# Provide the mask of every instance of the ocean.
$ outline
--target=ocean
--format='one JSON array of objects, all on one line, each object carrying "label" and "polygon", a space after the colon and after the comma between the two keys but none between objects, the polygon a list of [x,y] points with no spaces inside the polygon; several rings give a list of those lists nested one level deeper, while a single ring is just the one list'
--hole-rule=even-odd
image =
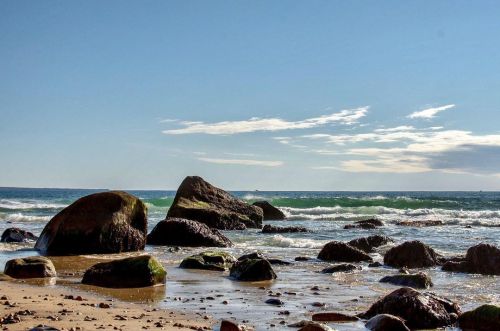
[{"label": "ocean", "polygon": [[[500,246],[500,192],[384,192],[234,191],[233,195],[249,202],[267,200],[288,215],[286,221],[270,221],[265,223],[282,226],[305,226],[310,232],[283,234],[263,234],[255,229],[223,232],[235,243],[234,247],[225,249],[236,256],[259,249],[269,256],[293,262],[296,256],[315,257],[324,244],[332,240],[345,241],[374,234],[388,235],[398,243],[410,240],[422,240],[446,257],[464,253],[468,248],[482,241]],[[132,301],[147,302],[164,307],[190,311],[199,311],[217,318],[235,318],[249,321],[257,330],[278,329],[289,323],[310,318],[311,313],[321,311],[362,312],[379,297],[398,287],[377,282],[384,276],[394,274],[397,270],[386,268],[368,268],[349,274],[325,275],[317,272],[330,264],[320,261],[296,262],[288,266],[276,266],[278,280],[266,285],[238,283],[217,272],[182,270],[177,267],[182,258],[203,250],[198,248],[173,249],[148,246],[145,251],[156,256],[167,266],[168,275],[167,286],[162,290],[128,292],[87,288],[113,297]],[[78,198],[101,190],[0,188],[0,233],[9,227],[19,227],[39,235],[46,223],[58,212]],[[446,273],[437,268],[425,269],[433,279],[435,286],[430,290],[459,302],[464,309],[471,309],[485,303],[500,302],[500,285],[497,277]],[[150,231],[158,221],[164,219],[175,195],[175,191],[132,191],[128,192],[142,199],[148,207],[148,226]],[[81,270],[95,261],[117,257],[111,255],[75,257],[74,264],[56,260],[64,271],[53,286],[82,287],[74,273],[69,270],[69,265]],[[2,244],[0,246],[0,265],[12,258],[37,254],[32,248],[33,244]],[[355,221],[374,217],[385,222],[385,226],[374,230],[353,229],[345,230],[342,226]],[[409,227],[396,225],[397,221],[440,220],[444,225],[428,227]],[[270,292],[279,292],[285,304],[282,308],[264,304]],[[362,323],[332,324],[337,330],[365,330]],[[371,255],[376,261],[383,261],[382,251]],[[317,294],[309,289],[313,286],[319,286],[321,290]],[[318,301],[324,307],[315,307]],[[282,315],[285,310],[291,314]]]}]

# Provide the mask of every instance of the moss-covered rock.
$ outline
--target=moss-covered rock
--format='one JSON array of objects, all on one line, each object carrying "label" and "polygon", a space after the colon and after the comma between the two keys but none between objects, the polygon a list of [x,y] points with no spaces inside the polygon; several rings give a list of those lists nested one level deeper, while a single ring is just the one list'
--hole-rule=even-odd
[{"label": "moss-covered rock", "polygon": [[57,276],[55,268],[51,260],[45,257],[37,256],[29,257],[10,260],[6,262],[4,273],[9,276],[15,278],[21,279],[26,278],[38,278],[55,277]]},{"label": "moss-covered rock", "polygon": [[187,269],[199,269],[221,271],[226,271],[224,270],[229,269],[236,260],[237,259],[230,254],[225,252],[219,251],[207,251],[194,255],[190,256],[184,259],[181,263],[179,267]]},{"label": "moss-covered rock", "polygon": [[167,273],[160,262],[150,255],[141,255],[143,256],[131,257],[107,262],[99,263],[89,268],[83,276],[82,283],[96,286],[112,288],[129,288],[146,287],[165,283]]},{"label": "moss-covered rock", "polygon": [[387,276],[383,277],[379,282],[394,284],[392,285],[406,286],[414,288],[422,289],[426,289],[433,286],[432,279],[426,274],[421,272],[414,274],[402,274]]},{"label": "moss-covered rock", "polygon": [[479,307],[471,311],[466,312],[462,314],[459,318],[459,324],[460,328],[464,330],[487,331],[496,331],[500,330],[500,306],[488,304]]}]

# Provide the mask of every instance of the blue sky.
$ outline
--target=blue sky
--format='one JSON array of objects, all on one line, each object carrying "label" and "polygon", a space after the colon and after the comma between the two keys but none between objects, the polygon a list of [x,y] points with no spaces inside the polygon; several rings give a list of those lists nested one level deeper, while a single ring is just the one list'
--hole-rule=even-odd
[{"label": "blue sky", "polygon": [[4,1],[0,2],[0,186],[121,188],[126,189],[175,189],[186,175],[200,175],[227,189],[298,190],[500,190],[500,42],[500,3],[496,1],[55,1]]}]

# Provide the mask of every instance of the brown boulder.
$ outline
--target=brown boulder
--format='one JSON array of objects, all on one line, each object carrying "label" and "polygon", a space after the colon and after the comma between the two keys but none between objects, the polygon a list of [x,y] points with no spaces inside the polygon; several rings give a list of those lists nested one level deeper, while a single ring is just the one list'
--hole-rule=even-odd
[{"label": "brown boulder", "polygon": [[326,244],[322,249],[318,255],[318,259],[328,261],[351,262],[358,262],[365,261],[372,262],[372,259],[369,255],[362,251],[345,243],[337,241],[333,241]]},{"label": "brown boulder", "polygon": [[393,241],[392,239],[386,236],[378,235],[374,235],[372,236],[355,239],[352,240],[348,242],[349,245],[356,248],[368,253],[373,252],[375,248],[386,244]]},{"label": "brown boulder", "polygon": [[2,234],[0,241],[1,242],[20,242],[35,241],[39,238],[32,233],[18,228],[13,227],[15,228],[9,228],[5,230]]},{"label": "brown boulder", "polygon": [[258,201],[251,204],[258,207],[259,207],[263,210],[263,214],[264,220],[284,220],[286,217],[284,213],[276,207],[272,206],[269,202],[265,201]]},{"label": "brown boulder", "polygon": [[307,232],[307,228],[299,226],[287,227],[283,227],[275,226],[268,224],[266,224],[262,229],[262,233],[266,233],[270,234],[275,233],[290,233]]},{"label": "brown boulder", "polygon": [[468,249],[467,253],[463,261],[449,261],[444,264],[442,269],[445,271],[449,271],[484,274],[489,275],[500,275],[500,249],[493,245],[481,243]]},{"label": "brown boulder", "polygon": [[6,262],[4,273],[9,276],[15,278],[21,279],[28,278],[37,278],[56,277],[56,271],[54,266],[51,260],[45,257],[39,256],[35,256],[33,257],[29,257],[10,260]]},{"label": "brown boulder", "polygon": [[419,241],[413,241],[409,242],[406,242],[390,249],[384,256],[384,264],[394,267],[421,268],[434,266],[438,264],[438,254],[430,247]]},{"label": "brown boulder", "polygon": [[405,324],[403,320],[396,316],[388,314],[380,314],[371,318],[364,326],[371,331],[411,331]]}]

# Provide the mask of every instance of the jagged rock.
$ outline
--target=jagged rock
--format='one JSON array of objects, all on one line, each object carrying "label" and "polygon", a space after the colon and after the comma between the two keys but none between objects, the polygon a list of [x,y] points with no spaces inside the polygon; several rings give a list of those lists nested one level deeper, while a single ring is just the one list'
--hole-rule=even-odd
[{"label": "jagged rock", "polygon": [[500,330],[500,306],[488,304],[487,305],[483,305],[471,311],[466,312],[462,314],[459,318],[458,323],[461,329],[465,330],[486,331],[496,331]]},{"label": "jagged rock", "polygon": [[347,243],[351,246],[359,249],[363,251],[368,253],[373,252],[376,247],[379,247],[388,243],[392,242],[394,241],[390,238],[386,236],[378,235],[372,235],[374,236],[365,237],[351,240]]},{"label": "jagged rock", "polygon": [[1,242],[18,242],[16,243],[22,242],[35,241],[39,238],[32,233],[21,229],[13,227],[14,228],[9,228],[5,230],[2,234],[0,241]]},{"label": "jagged rock", "polygon": [[463,261],[449,261],[444,264],[442,269],[445,271],[449,271],[471,273],[476,273],[490,275],[500,275],[500,249],[493,245],[481,243],[468,249],[467,253]]},{"label": "jagged rock", "polygon": [[364,326],[371,331],[410,331],[410,329],[405,325],[404,320],[396,316],[388,314],[380,314],[371,318]]},{"label": "jagged rock", "polygon": [[151,286],[159,284],[164,284],[166,279],[166,272],[160,262],[150,255],[139,256],[99,263],[87,269],[83,277],[82,282],[84,284],[94,285],[102,287],[115,288],[134,288]]},{"label": "jagged rock", "polygon": [[323,269],[321,272],[322,273],[332,273],[345,272],[343,273],[351,272],[357,270],[361,270],[361,267],[353,265],[354,264],[338,264]]},{"label": "jagged rock", "polygon": [[55,277],[57,276],[55,268],[51,260],[45,257],[37,256],[29,257],[10,260],[6,262],[4,273],[9,276],[15,278],[21,279],[28,278],[38,278]]},{"label": "jagged rock", "polygon": [[185,219],[175,218],[168,218],[159,222],[147,237],[147,243],[151,245],[168,245],[177,246],[200,247],[228,247],[232,246],[231,241],[216,229],[209,228],[207,225],[199,222]]},{"label": "jagged rock", "polygon": [[230,277],[240,281],[257,281],[272,280],[277,278],[277,277],[269,261],[263,257],[260,253],[252,253],[245,255],[241,256],[232,266],[230,270]]},{"label": "jagged rock", "polygon": [[36,242],[35,248],[42,251],[46,254],[53,255],[88,254],[115,253],[141,250],[145,247],[147,226],[147,212],[146,207],[142,201],[126,192],[116,191],[111,191],[88,195],[78,200],[64,209],[51,219]]},{"label": "jagged rock", "polygon": [[375,228],[383,226],[384,224],[383,222],[377,219],[370,219],[366,220],[357,221],[353,224],[348,224],[344,226],[344,229],[353,229],[357,228],[366,229],[375,229]]},{"label": "jagged rock", "polygon": [[365,261],[372,262],[372,258],[364,252],[345,243],[337,241],[333,241],[328,243],[323,247],[318,256],[318,259],[328,261],[351,262],[358,262]]},{"label": "jagged rock", "polygon": [[224,271],[230,267],[236,260],[231,254],[225,252],[217,251],[206,251],[186,258],[182,261],[179,267],[187,269],[199,269],[220,271]]},{"label": "jagged rock", "polygon": [[178,189],[171,207],[168,212],[167,217],[173,217],[189,219],[203,223],[213,228],[229,230],[236,229],[243,229],[247,227],[258,228],[262,228],[263,212],[261,208],[247,204],[243,201],[232,196],[224,190],[213,186],[198,176],[187,176]]},{"label": "jagged rock", "polygon": [[264,220],[282,220],[286,218],[285,214],[277,208],[271,205],[269,202],[265,201],[258,201],[253,203],[253,205],[258,207],[262,209],[263,210],[263,214]]},{"label": "jagged rock", "polygon": [[284,227],[274,226],[267,224],[262,228],[262,233],[290,233],[307,232],[307,228],[298,226],[290,227]]},{"label": "jagged rock", "polygon": [[424,273],[420,272],[415,274],[401,274],[383,277],[380,282],[393,284],[394,285],[404,286],[421,289],[426,289],[433,286],[432,280],[429,276]]},{"label": "jagged rock", "polygon": [[438,264],[438,254],[430,247],[419,241],[413,241],[409,242],[406,242],[387,251],[384,257],[384,264],[394,267],[421,268],[434,266]]}]

